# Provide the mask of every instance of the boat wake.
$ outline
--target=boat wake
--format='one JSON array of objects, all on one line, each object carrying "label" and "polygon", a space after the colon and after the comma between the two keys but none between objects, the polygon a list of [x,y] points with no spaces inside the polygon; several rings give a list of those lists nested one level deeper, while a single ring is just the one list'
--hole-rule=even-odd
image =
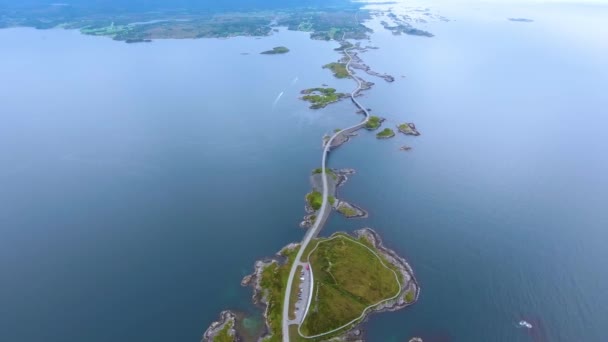
[{"label": "boat wake", "polygon": [[273,103],[273,107],[272,105],[273,108],[276,107],[276,106],[278,103],[280,99],[284,93],[285,92],[283,92],[279,93],[279,94]]}]

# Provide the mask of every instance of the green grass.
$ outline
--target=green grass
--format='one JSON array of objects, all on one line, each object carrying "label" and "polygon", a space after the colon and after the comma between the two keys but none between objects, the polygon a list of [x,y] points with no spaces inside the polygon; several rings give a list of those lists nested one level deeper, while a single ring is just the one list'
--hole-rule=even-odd
[{"label": "green grass", "polygon": [[277,46],[279,47],[275,47],[271,50],[269,50],[261,52],[261,54],[282,54],[286,53],[290,51],[287,47],[281,46]]},{"label": "green grass", "polygon": [[337,133],[341,131],[343,129],[337,128],[332,131],[335,133]]},{"label": "green grass", "polygon": [[353,216],[357,214],[357,211],[352,208],[345,206],[340,206],[342,207],[338,208],[338,212],[348,217]]},{"label": "green grass", "polygon": [[347,64],[334,62],[335,63],[330,63],[323,66],[323,68],[326,68],[331,70],[336,78],[346,78],[350,77],[350,73],[349,75],[347,68],[346,70],[346,65]]},{"label": "green grass", "polygon": [[380,127],[381,125],[381,118],[377,116],[370,116],[369,119],[364,127],[370,130],[374,130]]},{"label": "green grass", "polygon": [[213,341],[216,342],[232,342],[235,340],[233,334],[232,336],[229,332],[233,325],[234,324],[230,323],[225,325],[219,333],[214,337]]},{"label": "green grass", "polygon": [[[326,174],[330,175],[335,181],[337,178],[337,176],[331,169],[327,168],[325,170]],[[318,174],[322,173],[322,169],[320,168],[315,168],[312,173],[314,174]]]},{"label": "green grass", "polygon": [[407,292],[405,296],[405,301],[408,303],[410,303],[414,301],[415,299],[415,291],[410,290],[410,291]]},{"label": "green grass", "polygon": [[395,134],[395,132],[390,128],[385,128],[385,129],[375,135],[379,138],[389,138],[394,136]]},{"label": "green grass", "polygon": [[302,328],[307,335],[313,335],[332,330],[341,326],[360,316],[364,308],[379,301],[393,297],[399,290],[399,286],[391,269],[383,266],[378,258],[367,249],[359,244],[353,243],[353,239],[344,235],[332,240],[324,240],[310,256],[310,260],[315,276],[315,285],[318,290],[318,302],[314,296],[311,308]]},{"label": "green grass", "polygon": [[335,202],[335,197],[332,196],[328,196],[328,202],[331,203],[329,204],[333,206]]},{"label": "green grass", "polygon": [[311,103],[311,108],[314,109],[322,108],[329,104],[337,101],[345,95],[337,92],[335,88],[310,88],[302,91],[302,94],[305,94],[302,99]]},{"label": "green grass", "polygon": [[398,125],[398,129],[404,132],[413,132],[413,131],[410,126],[406,123],[403,123]]},{"label": "green grass", "polygon": [[314,210],[318,210],[321,208],[322,204],[323,197],[321,193],[317,191],[310,192],[312,193],[307,194],[306,199],[308,203]]}]

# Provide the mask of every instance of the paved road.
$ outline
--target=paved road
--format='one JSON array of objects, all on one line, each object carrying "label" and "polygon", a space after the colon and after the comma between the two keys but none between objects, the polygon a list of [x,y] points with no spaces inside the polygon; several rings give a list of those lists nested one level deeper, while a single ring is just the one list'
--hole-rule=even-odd
[{"label": "paved road", "polygon": [[352,61],[352,57],[348,52],[351,48],[343,50],[345,54],[349,59],[346,65],[346,69],[350,75],[357,83],[357,87],[350,95],[352,102],[365,113],[365,118],[362,122],[342,130],[332,135],[325,145],[322,156],[322,167],[321,165],[323,184],[323,198],[322,205],[317,214],[317,217],[313,225],[305,235],[290,271],[286,288],[283,304],[282,333],[284,342],[289,342],[289,327],[290,323],[288,318],[290,297],[293,279],[296,273],[296,269],[300,262],[304,251],[312,239],[317,235],[324,225],[325,221],[331,210],[328,204],[328,184],[326,171],[326,160],[333,141],[338,135],[344,132],[352,132],[364,126],[369,119],[369,112],[355,98],[361,89],[362,85],[362,80],[355,76],[350,67]]}]

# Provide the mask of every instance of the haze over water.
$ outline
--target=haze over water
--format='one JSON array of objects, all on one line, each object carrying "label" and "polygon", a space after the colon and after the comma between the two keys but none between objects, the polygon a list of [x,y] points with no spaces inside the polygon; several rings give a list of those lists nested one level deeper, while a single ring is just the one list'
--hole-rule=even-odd
[{"label": "haze over water", "polygon": [[[0,270],[3,276],[0,288],[0,341],[196,341],[223,308],[251,310],[250,291],[238,285],[257,259],[272,254],[289,242],[299,241],[304,233],[298,228],[310,171],[320,163],[322,134],[360,120],[348,100],[315,112],[297,99],[300,89],[326,83],[346,92],[354,88],[351,80],[336,80],[320,66],[338,58],[334,43],[311,41],[306,33],[283,32],[264,39],[158,41],[143,45],[130,45],[62,30],[0,29],[0,118]],[[388,118],[386,125],[413,120],[423,135],[379,142],[365,131],[331,155],[332,167],[353,167],[358,171],[341,190],[342,197],[371,211],[368,220],[348,221],[334,214],[322,234],[370,226],[379,231],[386,243],[409,259],[423,288],[420,303],[403,311],[373,316],[368,325],[369,341],[401,341],[418,334],[430,341],[602,341],[608,310],[608,277],[605,272],[608,189],[607,118],[608,61],[603,22],[608,12],[603,6],[544,5],[519,7],[486,5],[467,8],[431,7],[453,21],[419,25],[437,35],[432,39],[391,35],[374,22],[372,44],[381,47],[361,55],[373,69],[396,76],[393,84],[366,76],[377,85],[361,99],[374,113]],[[264,57],[257,53],[277,45],[289,46],[290,54]],[[531,332],[515,327],[522,317],[536,324]],[[534,18],[534,23],[509,22],[508,17]],[[414,148],[409,153],[397,150],[406,143]]]}]

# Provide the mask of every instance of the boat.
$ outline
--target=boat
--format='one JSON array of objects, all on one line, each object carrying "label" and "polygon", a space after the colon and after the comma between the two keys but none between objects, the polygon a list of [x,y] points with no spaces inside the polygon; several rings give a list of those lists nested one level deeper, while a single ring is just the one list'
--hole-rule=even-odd
[{"label": "boat", "polygon": [[522,321],[519,321],[519,325],[520,327],[524,327],[530,329],[532,328],[532,324],[531,324],[528,322],[524,320],[520,320]]}]

